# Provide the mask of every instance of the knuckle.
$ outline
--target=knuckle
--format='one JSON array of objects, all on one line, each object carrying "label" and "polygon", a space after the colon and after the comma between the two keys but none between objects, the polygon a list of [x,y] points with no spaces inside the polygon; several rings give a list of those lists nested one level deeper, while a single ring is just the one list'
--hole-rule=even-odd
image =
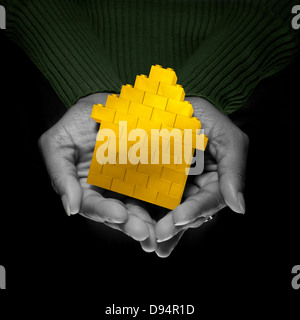
[{"label": "knuckle", "polygon": [[234,134],[235,137],[241,146],[245,148],[247,151],[249,144],[249,139],[248,135],[238,128],[237,127],[237,131]]},{"label": "knuckle", "polygon": [[242,138],[245,146],[248,147],[250,142],[250,141],[249,137],[246,133],[242,132]]},{"label": "knuckle", "polygon": [[59,186],[60,182],[58,177],[53,177],[55,178],[52,178],[50,182],[51,182],[51,185],[54,191],[59,195]]},{"label": "knuckle", "polygon": [[49,145],[51,138],[50,133],[49,135],[49,131],[44,132],[39,138],[38,141],[38,146],[40,150],[42,150],[46,147],[45,146]]},{"label": "knuckle", "polygon": [[236,172],[235,173],[236,178],[239,182],[241,185],[242,189],[244,189],[246,180],[246,173],[244,168],[237,168]]}]

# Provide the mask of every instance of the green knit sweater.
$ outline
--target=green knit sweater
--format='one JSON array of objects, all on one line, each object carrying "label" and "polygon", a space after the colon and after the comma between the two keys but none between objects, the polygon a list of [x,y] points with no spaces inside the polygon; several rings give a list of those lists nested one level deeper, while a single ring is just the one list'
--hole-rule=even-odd
[{"label": "green knit sweater", "polygon": [[291,9],[298,1],[272,0],[201,0],[50,0],[0,0],[0,4],[5,5],[7,17],[7,35],[14,41],[21,46],[47,79],[66,106],[70,107],[80,98],[96,92],[119,92],[122,84],[133,84],[136,74],[148,74],[152,63],[175,69],[179,83],[183,85],[187,95],[204,97],[226,114],[233,112],[243,105],[260,80],[275,74],[289,64],[299,51],[299,35],[291,26]]}]

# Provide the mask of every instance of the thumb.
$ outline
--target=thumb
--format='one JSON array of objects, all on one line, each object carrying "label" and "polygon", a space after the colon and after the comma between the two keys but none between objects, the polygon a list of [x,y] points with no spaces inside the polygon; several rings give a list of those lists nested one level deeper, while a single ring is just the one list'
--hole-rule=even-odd
[{"label": "thumb", "polygon": [[240,213],[245,213],[245,204],[243,195],[245,175],[247,154],[249,142],[248,136],[241,131],[226,115],[222,114],[219,110],[206,100],[198,97],[192,97],[188,100],[193,104],[194,110],[194,115],[203,121],[205,132],[208,137],[208,147],[217,162],[221,193],[227,205],[234,211]]},{"label": "thumb", "polygon": [[64,209],[69,216],[77,213],[80,211],[82,195],[82,190],[77,175],[75,164],[75,150],[71,143],[63,146],[53,139],[51,135],[47,132],[43,134],[39,140],[39,146],[53,187],[57,194],[60,195]]},{"label": "thumb", "polygon": [[245,203],[243,193],[245,180],[246,164],[247,155],[249,142],[246,134],[245,134],[236,127],[237,132],[234,132],[228,141],[225,145],[221,146],[217,153],[216,159],[218,164],[218,169],[220,184],[220,189],[223,197],[227,205],[235,212],[245,214]]}]

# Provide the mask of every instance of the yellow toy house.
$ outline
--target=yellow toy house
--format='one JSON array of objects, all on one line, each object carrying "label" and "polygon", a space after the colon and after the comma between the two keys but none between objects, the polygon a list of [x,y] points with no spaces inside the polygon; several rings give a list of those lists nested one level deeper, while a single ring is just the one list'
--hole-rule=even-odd
[{"label": "yellow toy house", "polygon": [[[156,65],[151,67],[149,77],[142,75],[136,77],[135,85],[123,85],[119,96],[114,94],[108,96],[105,108],[102,104],[94,105],[91,116],[95,121],[101,123],[88,176],[87,183],[174,210],[180,204],[193,155],[196,148],[204,151],[207,143],[207,138],[204,134],[200,134],[201,124],[197,118],[193,117],[193,107],[188,101],[184,101],[185,93],[181,85],[177,84],[177,77],[173,69]],[[161,135],[160,132],[171,133],[179,133],[184,138],[179,140],[172,134]],[[109,138],[105,129],[111,129],[116,138]],[[187,134],[185,129],[190,129],[190,140],[184,139]],[[111,161],[104,163],[103,156],[104,152]],[[111,147],[116,151],[109,156],[107,151]],[[197,141],[197,135],[202,138]]]}]

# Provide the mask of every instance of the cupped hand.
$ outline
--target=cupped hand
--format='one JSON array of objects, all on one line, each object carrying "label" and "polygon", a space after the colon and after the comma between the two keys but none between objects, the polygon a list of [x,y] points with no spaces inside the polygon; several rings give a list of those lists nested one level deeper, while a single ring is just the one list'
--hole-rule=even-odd
[{"label": "cupped hand", "polygon": [[245,168],[248,145],[248,137],[231,122],[229,118],[224,115],[206,100],[194,97],[189,98],[194,108],[194,115],[199,118],[204,128],[209,141],[205,154],[206,158],[205,172],[198,176],[192,177],[192,183],[187,183],[184,194],[184,202],[157,222],[151,218],[143,202],[87,184],[86,180],[94,148],[98,126],[90,117],[94,102],[105,104],[108,95],[104,93],[98,93],[79,100],[56,124],[43,134],[39,140],[39,146],[45,162],[54,190],[60,195],[64,208],[68,215],[79,213],[84,216],[95,221],[103,223],[114,229],[118,229],[141,243],[142,248],[148,252],[156,251],[157,255],[161,257],[167,257],[175,247],[186,229],[200,226],[207,218],[227,205],[233,210],[242,214],[245,210],[243,195]]},{"label": "cupped hand", "polygon": [[194,116],[200,119],[203,127],[208,138],[208,143],[205,153],[205,162],[204,171],[201,175],[188,177],[193,181],[187,183],[183,197],[183,203],[174,210],[168,213],[160,220],[156,224],[155,229],[158,245],[156,252],[159,257],[168,257],[175,247],[183,234],[187,229],[198,227],[208,220],[208,218],[223,208],[227,205],[234,211],[238,213],[245,213],[245,204],[243,194],[245,179],[245,173],[247,154],[249,141],[247,135],[236,126],[232,122],[227,116],[223,114],[210,103],[204,99],[196,97],[185,98],[192,103],[194,110]]},{"label": "cupped hand", "polygon": [[72,215],[78,213],[92,220],[103,223],[114,229],[118,229],[141,243],[143,249],[148,252],[156,250],[157,244],[154,229],[154,222],[147,211],[141,204],[141,202],[101,188],[96,187],[86,183],[89,168],[92,157],[99,125],[91,119],[91,113],[94,103],[100,103],[105,104],[108,93],[98,93],[79,100],[73,107],[69,109],[61,119],[52,127],[41,136],[39,140],[39,146],[53,187],[60,197],[65,210],[68,215]]}]

